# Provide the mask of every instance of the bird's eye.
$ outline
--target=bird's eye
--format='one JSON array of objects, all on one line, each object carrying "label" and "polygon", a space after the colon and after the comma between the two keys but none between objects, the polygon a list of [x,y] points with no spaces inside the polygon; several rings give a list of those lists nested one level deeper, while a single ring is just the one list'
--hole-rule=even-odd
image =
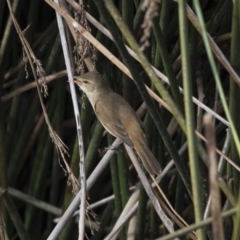
[{"label": "bird's eye", "polygon": [[86,81],[83,81],[83,83],[88,84],[90,82]]}]

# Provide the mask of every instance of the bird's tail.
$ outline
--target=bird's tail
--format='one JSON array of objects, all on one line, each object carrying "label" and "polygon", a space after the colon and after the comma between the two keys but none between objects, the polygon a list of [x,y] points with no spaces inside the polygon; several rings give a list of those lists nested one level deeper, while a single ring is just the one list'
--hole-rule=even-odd
[{"label": "bird's tail", "polygon": [[138,141],[135,143],[133,143],[136,151],[144,166],[148,172],[148,173],[152,175],[156,174],[157,175],[162,171],[159,163],[154,156],[148,147],[145,141],[143,139],[141,142],[139,138]]}]

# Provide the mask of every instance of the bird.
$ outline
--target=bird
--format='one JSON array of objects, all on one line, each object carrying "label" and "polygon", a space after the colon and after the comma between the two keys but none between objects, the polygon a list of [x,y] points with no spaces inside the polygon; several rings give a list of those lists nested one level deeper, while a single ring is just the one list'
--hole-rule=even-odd
[{"label": "bird", "polygon": [[122,140],[122,142],[126,144],[133,149],[134,149],[138,156],[141,160],[145,168],[150,175],[158,175],[161,171],[161,167],[159,163],[154,156],[150,150],[146,142],[145,134],[142,127],[142,122],[133,109],[123,97],[113,91],[108,85],[100,73],[95,69],[91,71],[86,73],[79,76],[74,76],[74,81],[85,94],[88,98],[98,119],[107,131],[112,135]]}]

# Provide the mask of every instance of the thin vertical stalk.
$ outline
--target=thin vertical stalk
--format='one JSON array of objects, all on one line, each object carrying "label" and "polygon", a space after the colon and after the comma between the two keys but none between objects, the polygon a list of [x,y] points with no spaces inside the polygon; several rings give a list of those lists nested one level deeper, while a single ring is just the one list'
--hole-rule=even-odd
[{"label": "thin vertical stalk", "polygon": [[[78,139],[76,135],[73,148],[73,151],[71,157],[70,163],[71,163],[70,167],[72,170],[74,175],[77,176],[78,172],[79,172],[78,167],[79,169],[79,152]],[[65,212],[69,205],[70,205],[73,198],[72,190],[72,186],[67,186],[64,193],[62,208],[63,212]],[[59,238],[59,240],[62,240],[69,239],[76,225],[75,226],[75,222],[73,219],[67,223],[64,228],[62,233]]]},{"label": "thin vertical stalk", "polygon": [[93,130],[94,134],[91,138],[90,142],[89,143],[85,158],[86,167],[86,171],[88,175],[89,174],[92,167],[94,163],[96,156],[97,158],[98,149],[100,145],[102,137],[102,136],[104,129],[101,123],[97,120],[96,119],[96,123]]},{"label": "thin vertical stalk", "polygon": [[[3,116],[3,112],[2,103],[0,103],[0,187],[5,188],[7,187],[6,161],[6,155],[5,137],[4,125]],[[5,217],[5,209],[2,198],[0,198],[0,218],[2,218],[0,221],[4,221]],[[0,226],[0,230],[1,232],[1,228]]]},{"label": "thin vertical stalk", "polygon": [[160,28],[157,18],[154,18],[153,21],[153,30],[155,38],[157,42],[158,49],[160,52],[160,56],[161,56],[165,71],[166,71],[169,81],[171,89],[171,91],[173,95],[173,97],[179,109],[183,112],[182,96],[181,95],[179,89],[178,83],[176,79],[169,54],[167,50],[167,48],[162,31]]},{"label": "thin vertical stalk", "polygon": [[[80,158],[79,165],[79,170],[81,190],[82,194],[81,195],[80,212],[79,217],[79,240],[83,240],[85,237],[85,224],[86,202],[86,178],[85,163],[84,156],[85,158],[84,149],[83,138],[82,133],[82,129],[80,121],[80,114],[77,102],[77,100],[75,88],[73,80],[72,68],[70,60],[70,55],[67,46],[67,42],[64,29],[62,17],[56,11],[56,15],[59,29],[60,35],[63,51],[65,62],[68,74],[69,82],[74,110],[77,129],[77,133],[79,146],[79,160]],[[54,1],[59,5],[59,1],[58,0],[54,0]]]},{"label": "thin vertical stalk", "polygon": [[[240,1],[236,0],[233,4],[232,23],[232,29],[231,34],[232,32],[231,43],[231,58],[230,56],[231,63],[236,72],[240,75],[240,44],[239,46],[240,40]],[[240,93],[240,89],[239,87],[233,79],[234,78],[230,78],[230,112],[233,122],[233,123],[236,128],[238,135],[240,132],[240,116],[239,111]],[[231,141],[231,156],[233,161],[234,161],[238,166],[240,162],[239,155],[239,149],[238,149],[240,146],[236,144],[236,141],[232,140]],[[233,169],[235,197],[239,195],[238,190],[239,192],[240,182],[240,177],[239,172],[235,169]]]},{"label": "thin vertical stalk", "polygon": [[[81,100],[80,113],[81,111],[81,118],[82,132],[84,144],[86,143],[87,145],[87,139],[89,136],[88,134],[91,128],[92,116],[92,107],[87,97],[85,96],[83,96]],[[84,145],[85,153],[86,151],[86,147],[88,147]],[[84,157],[86,158],[86,156]],[[84,160],[86,161],[86,159]]]},{"label": "thin vertical stalk", "polygon": [[[123,0],[122,3],[122,16],[125,22],[129,28],[130,29],[132,30],[133,28],[133,20],[132,22],[133,16],[133,2],[128,0]],[[134,85],[132,81],[124,74],[123,75],[123,96],[132,107],[134,102],[134,98],[132,96],[132,90]]]},{"label": "thin vertical stalk", "polygon": [[[120,146],[119,150],[118,151],[117,157],[118,173],[117,175],[119,179],[120,191],[121,198],[122,208],[123,209],[127,202],[129,197],[129,193],[128,178],[128,163],[126,158],[124,155],[124,151],[123,146]],[[128,227],[129,226],[125,225],[125,234],[127,234],[127,231]]]},{"label": "thin vertical stalk", "polygon": [[[111,174],[112,183],[114,195],[115,196],[114,200],[115,204],[115,209],[117,216],[118,217],[119,217],[122,211],[122,201],[120,187],[118,167],[117,161],[117,157],[113,157],[110,162]],[[125,233],[126,232],[121,232],[119,236],[120,240],[124,240],[126,236]],[[113,141],[114,137],[109,134],[108,135],[108,142],[110,145]]]},{"label": "thin vertical stalk", "polygon": [[145,232],[146,222],[147,204],[148,197],[144,188],[142,184],[140,185],[139,194],[139,202],[137,214],[136,233],[136,240],[140,240],[145,238]]},{"label": "thin vertical stalk", "polygon": [[[230,144],[231,140],[229,129],[227,129],[226,138],[223,147],[222,151],[224,155],[228,156],[230,149]],[[218,171],[221,176],[224,172],[222,171],[226,170],[226,160],[225,160],[222,155],[219,160],[218,167]],[[205,208],[204,215],[204,219],[205,219],[209,216],[210,210],[211,197],[209,195],[208,201]]]},{"label": "thin vertical stalk", "polygon": [[211,206],[211,215],[213,219],[212,226],[213,235],[215,240],[224,240],[225,238],[224,236],[222,220],[221,215],[221,198],[220,194],[219,185],[217,166],[217,158],[215,150],[216,146],[216,144],[214,132],[214,123],[212,117],[208,114],[207,113],[204,117],[205,130],[205,134],[207,141],[208,139],[207,150],[209,158],[209,182],[210,186]]},{"label": "thin vertical stalk", "polygon": [[163,39],[165,42],[166,38],[168,29],[169,21],[170,15],[171,17],[170,12],[171,7],[173,4],[173,2],[168,0],[162,0],[161,3],[160,18],[160,22],[159,20],[160,27],[163,35]]},{"label": "thin vertical stalk", "polygon": [[[141,8],[141,3],[140,3],[137,8],[136,11],[136,13],[133,20],[133,32],[136,36],[139,32],[140,28],[143,18],[144,14]],[[142,3],[142,0],[141,1]]]},{"label": "thin vertical stalk", "polygon": [[122,207],[124,207],[127,202],[127,201],[129,197],[129,193],[128,178],[128,163],[125,155],[124,154],[124,150],[122,146],[121,146],[118,151],[117,159],[118,167],[118,173],[120,186],[122,203]]},{"label": "thin vertical stalk", "polygon": [[0,0],[0,30],[2,26],[2,22],[4,10],[5,4],[5,0]]},{"label": "thin vertical stalk", "polygon": [[30,5],[28,13],[27,25],[31,23],[31,27],[26,32],[26,38],[27,38],[29,43],[32,44],[34,35],[36,32],[37,25],[40,23],[38,21],[40,12],[39,9],[41,2],[41,0],[37,0],[33,1],[30,1]]},{"label": "thin vertical stalk", "polygon": [[153,207],[151,205],[150,225],[150,239],[152,240],[157,238],[158,234],[158,229],[159,219]]},{"label": "thin vertical stalk", "polygon": [[[1,82],[4,78],[4,75],[3,75],[6,69],[10,55],[11,48],[10,47],[11,42],[10,38],[12,37],[13,23],[11,16],[9,14],[5,29],[4,30],[4,34],[1,40],[0,51],[0,76]],[[21,1],[19,0],[14,0],[12,4],[13,11],[14,11],[17,16],[18,12],[19,7],[18,7]],[[1,87],[2,89],[2,84]]]},{"label": "thin vertical stalk", "polygon": [[[55,86],[57,88],[56,91],[56,107],[55,112],[56,110],[55,116],[56,114],[55,120],[56,130],[62,137],[63,133],[63,127],[62,129],[63,122],[63,118],[65,107],[64,109],[65,93],[65,82],[63,81],[58,81]],[[57,205],[59,202],[58,191],[61,185],[60,184],[60,172],[58,158],[59,158],[58,154],[55,150],[54,152],[53,161],[52,160],[51,179],[51,183],[50,188],[51,190],[49,194],[49,202],[53,205]],[[52,229],[53,225],[53,215],[50,215],[48,219],[48,223],[49,229]]]},{"label": "thin vertical stalk", "polygon": [[[181,0],[183,1],[178,1],[179,7],[179,15],[180,43],[181,51],[183,83],[184,95],[185,116],[186,120],[186,126],[188,145],[188,151],[190,167],[190,171],[192,187],[193,201],[194,206],[195,222],[198,223],[202,220],[202,209],[201,185],[199,173],[199,160],[197,154],[194,118],[193,112],[192,93],[192,82],[190,67],[190,56],[188,44],[188,36],[189,36],[187,19],[186,10],[186,0]],[[203,228],[197,230],[198,239],[202,240],[206,239],[206,234]]]}]

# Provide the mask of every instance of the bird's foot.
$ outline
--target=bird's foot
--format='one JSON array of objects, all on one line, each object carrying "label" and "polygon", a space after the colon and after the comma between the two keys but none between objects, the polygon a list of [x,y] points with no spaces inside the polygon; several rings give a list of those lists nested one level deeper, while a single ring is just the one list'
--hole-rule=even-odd
[{"label": "bird's foot", "polygon": [[118,153],[117,148],[113,147],[115,146],[110,145],[110,146],[105,148],[105,151],[111,150],[116,152],[117,153]]}]

